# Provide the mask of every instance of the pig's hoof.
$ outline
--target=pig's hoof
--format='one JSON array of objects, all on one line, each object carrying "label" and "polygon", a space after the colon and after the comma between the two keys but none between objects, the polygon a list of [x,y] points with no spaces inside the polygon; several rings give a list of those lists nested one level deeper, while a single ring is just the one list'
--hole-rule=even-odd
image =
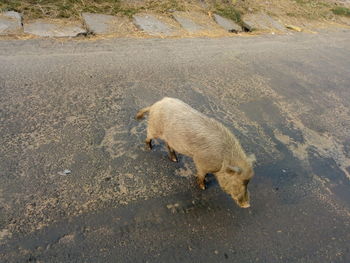
[{"label": "pig's hoof", "polygon": [[151,151],[152,149],[153,148],[148,145],[146,145],[145,148],[147,151]]},{"label": "pig's hoof", "polygon": [[198,182],[198,185],[201,190],[205,190],[206,189],[204,181],[202,182]]},{"label": "pig's hoof", "polygon": [[146,150],[152,150],[153,146],[152,145],[152,140],[148,141],[146,141]]},{"label": "pig's hoof", "polygon": [[169,158],[172,162],[176,162],[177,164],[178,160],[176,156],[170,156]]}]

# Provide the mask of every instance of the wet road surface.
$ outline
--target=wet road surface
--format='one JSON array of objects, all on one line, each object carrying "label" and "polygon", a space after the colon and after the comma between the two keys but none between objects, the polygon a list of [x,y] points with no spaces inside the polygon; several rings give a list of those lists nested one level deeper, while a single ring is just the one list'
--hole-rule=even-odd
[{"label": "wet road surface", "polygon": [[[299,34],[280,36],[263,36],[214,39],[145,39],[80,41],[20,40],[0,41],[0,262],[350,262],[350,105],[350,31],[344,30],[319,34]],[[256,175],[250,183],[251,209],[241,209],[221,190],[213,176],[207,178],[208,190],[202,191],[195,184],[193,160],[181,155],[179,164],[168,161],[164,145],[160,141],[150,153],[144,148],[145,122],[134,121],[134,115],[141,108],[149,105],[165,96],[177,97],[204,113],[219,120],[231,129],[240,140],[247,153],[253,153],[257,156]],[[67,168],[71,173],[62,173]]]}]

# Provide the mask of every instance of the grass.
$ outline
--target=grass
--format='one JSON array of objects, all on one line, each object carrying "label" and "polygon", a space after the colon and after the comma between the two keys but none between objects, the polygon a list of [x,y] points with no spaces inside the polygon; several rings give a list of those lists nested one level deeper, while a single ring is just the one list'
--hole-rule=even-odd
[{"label": "grass", "polygon": [[145,5],[144,5],[146,10],[150,10],[162,13],[166,13],[170,11],[183,11],[187,10],[185,1],[181,0],[152,0],[150,1],[145,1]]},{"label": "grass", "polygon": [[331,14],[332,14],[330,10],[333,5],[333,4],[329,2],[325,2],[324,0],[294,0],[294,6],[292,6],[288,11],[287,9],[286,15],[292,17],[300,17],[310,19],[312,20],[325,19],[329,18]]},{"label": "grass", "polygon": [[346,16],[350,17],[350,9],[345,7],[336,7],[332,9],[332,12],[337,15]]},{"label": "grass", "polygon": [[[49,18],[79,18],[82,12],[100,13],[114,15],[124,15],[130,17],[138,12],[145,11],[152,11],[160,13],[167,13],[173,11],[183,11],[190,10],[188,1],[184,0],[147,0],[136,2],[133,4],[125,4],[129,1],[113,0],[0,0],[0,12],[3,11],[13,10],[22,13],[26,19]],[[220,3],[215,10],[219,14],[228,18],[232,19],[238,23],[241,19],[241,14],[232,6],[235,0],[231,0],[229,4],[225,3],[225,4]],[[192,1],[193,4],[196,1]]]},{"label": "grass", "polygon": [[145,10],[149,10],[161,13],[177,10],[178,11],[185,11],[185,0],[147,0],[133,3],[128,5],[127,1],[115,0],[0,0],[0,12],[12,10],[22,13],[26,19],[49,18],[80,18],[80,14],[83,12],[100,13],[112,15],[122,15],[130,17],[137,13]]},{"label": "grass", "polygon": [[215,12],[224,17],[231,19],[239,24],[242,24],[242,13],[263,12],[277,16],[285,16],[306,18],[313,19],[327,19],[335,16],[333,15],[350,16],[350,9],[345,7],[341,7],[324,0],[271,0],[267,1],[255,0],[205,0],[208,6],[204,7],[200,5],[200,0],[142,0],[138,1],[116,0],[0,0],[0,12],[4,11],[13,10],[22,13],[25,19],[50,18],[59,18],[80,19],[82,12],[100,13],[114,15],[122,15],[130,17],[139,12],[150,11],[160,13],[169,13],[173,11],[182,11],[201,10],[206,12],[211,11]]},{"label": "grass", "polygon": [[134,14],[140,11],[140,8],[125,5],[119,0],[86,0],[0,0],[0,11],[5,11],[12,10],[17,11],[23,14],[25,18],[31,19],[42,18],[79,18],[82,12],[103,13],[103,14],[132,16]]},{"label": "grass", "polygon": [[236,22],[237,23],[241,23],[241,15],[240,11],[238,11],[234,6],[228,5],[230,6],[217,6],[215,12],[216,10],[216,13],[222,16],[232,20]]}]

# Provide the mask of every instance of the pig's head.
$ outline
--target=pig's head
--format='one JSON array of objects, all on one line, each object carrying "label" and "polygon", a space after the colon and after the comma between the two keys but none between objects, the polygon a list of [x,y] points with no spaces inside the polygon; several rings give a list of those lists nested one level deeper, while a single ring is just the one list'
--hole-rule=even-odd
[{"label": "pig's head", "polygon": [[228,164],[223,167],[221,171],[217,174],[217,178],[220,185],[223,190],[230,195],[241,208],[246,208],[250,207],[250,196],[249,192],[247,188],[249,182],[254,174],[253,168],[253,164],[255,161],[255,156],[251,155],[244,160],[239,161],[234,164]]}]

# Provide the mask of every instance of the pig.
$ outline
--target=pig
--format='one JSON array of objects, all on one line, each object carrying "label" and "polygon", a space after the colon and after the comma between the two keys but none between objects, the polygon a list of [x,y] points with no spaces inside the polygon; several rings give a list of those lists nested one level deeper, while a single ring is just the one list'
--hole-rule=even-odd
[{"label": "pig", "polygon": [[178,162],[176,152],[191,157],[195,164],[197,172],[196,176],[199,187],[204,190],[205,188],[205,178],[206,174],[210,173],[214,174],[221,188],[232,197],[235,202],[242,208],[246,208],[250,207],[250,195],[247,187],[249,182],[254,175],[253,166],[255,159],[254,155],[247,156],[237,138],[231,133],[229,129],[214,119],[206,116],[182,101],[178,99],[168,97],[164,97],[163,99],[146,108],[141,109],[136,115],[136,119],[140,120],[148,113],[149,115],[147,128],[146,147],[152,150],[152,139],[160,139],[164,141],[168,150],[169,157],[171,161]]}]

